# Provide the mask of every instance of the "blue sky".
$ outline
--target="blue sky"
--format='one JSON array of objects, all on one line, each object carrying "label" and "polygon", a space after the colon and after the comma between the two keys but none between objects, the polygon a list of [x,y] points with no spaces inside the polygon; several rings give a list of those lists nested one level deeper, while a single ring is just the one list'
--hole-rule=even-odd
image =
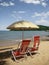
[{"label": "blue sky", "polygon": [[21,20],[25,20],[30,21],[38,25],[44,25],[49,26],[49,0],[0,0],[0,30],[6,30],[6,27],[15,22]]}]

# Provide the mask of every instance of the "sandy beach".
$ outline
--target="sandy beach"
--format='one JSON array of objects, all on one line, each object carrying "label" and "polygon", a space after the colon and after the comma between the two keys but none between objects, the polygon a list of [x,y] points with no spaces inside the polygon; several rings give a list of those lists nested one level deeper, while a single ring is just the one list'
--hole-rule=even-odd
[{"label": "sandy beach", "polygon": [[49,41],[47,40],[42,41],[44,40],[42,40],[41,39],[39,48],[38,53],[32,55],[32,58],[31,56],[27,56],[27,58],[19,59],[18,60],[19,62],[18,63],[14,61],[11,57],[11,51],[12,49],[16,49],[18,46],[18,44],[12,45],[13,46],[8,46],[0,47],[0,65],[49,65]]}]

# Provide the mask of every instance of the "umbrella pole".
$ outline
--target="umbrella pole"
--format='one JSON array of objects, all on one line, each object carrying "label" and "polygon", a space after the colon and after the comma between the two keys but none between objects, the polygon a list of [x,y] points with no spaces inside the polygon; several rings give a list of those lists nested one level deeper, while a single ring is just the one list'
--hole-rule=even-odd
[{"label": "umbrella pole", "polygon": [[24,38],[24,31],[22,31],[22,41]]}]

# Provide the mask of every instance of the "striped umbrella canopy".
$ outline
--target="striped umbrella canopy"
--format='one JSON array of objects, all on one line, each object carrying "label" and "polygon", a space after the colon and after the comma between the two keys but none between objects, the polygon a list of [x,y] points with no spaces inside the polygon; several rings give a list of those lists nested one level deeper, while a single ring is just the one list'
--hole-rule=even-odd
[{"label": "striped umbrella canopy", "polygon": [[[12,24],[7,27],[7,29],[14,30],[23,30],[21,31],[28,30],[32,30],[40,27],[37,26],[37,25],[31,22],[22,20],[23,21],[19,21]],[[22,38],[24,38],[24,32],[22,32]]]}]

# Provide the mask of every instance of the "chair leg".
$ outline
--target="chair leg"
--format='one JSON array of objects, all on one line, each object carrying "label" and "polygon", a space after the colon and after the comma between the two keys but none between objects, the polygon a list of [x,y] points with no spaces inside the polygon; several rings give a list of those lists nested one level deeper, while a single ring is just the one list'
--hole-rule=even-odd
[{"label": "chair leg", "polygon": [[32,55],[30,51],[28,51],[31,57],[32,57]]},{"label": "chair leg", "polygon": [[13,51],[12,49],[12,54],[15,61],[16,61],[16,58],[14,54],[13,55]]}]

